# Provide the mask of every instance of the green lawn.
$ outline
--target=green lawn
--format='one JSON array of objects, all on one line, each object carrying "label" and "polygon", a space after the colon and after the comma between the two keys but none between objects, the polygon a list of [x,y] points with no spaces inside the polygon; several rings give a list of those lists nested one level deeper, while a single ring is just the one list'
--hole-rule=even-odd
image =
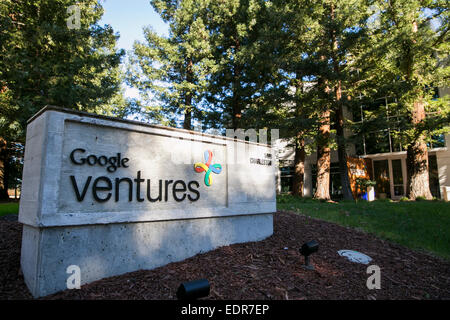
[{"label": "green lawn", "polygon": [[0,216],[6,215],[9,214],[18,214],[19,207],[19,203],[17,202],[8,202],[6,203],[0,203]]},{"label": "green lawn", "polygon": [[441,201],[416,201],[394,202],[383,200],[379,200],[371,202],[361,201],[342,201],[338,203],[330,203],[304,198],[297,198],[287,195],[277,196],[277,209],[282,210],[289,210],[316,218],[359,229],[376,235],[380,237],[414,249],[424,250],[446,259],[450,261],[450,203]]}]

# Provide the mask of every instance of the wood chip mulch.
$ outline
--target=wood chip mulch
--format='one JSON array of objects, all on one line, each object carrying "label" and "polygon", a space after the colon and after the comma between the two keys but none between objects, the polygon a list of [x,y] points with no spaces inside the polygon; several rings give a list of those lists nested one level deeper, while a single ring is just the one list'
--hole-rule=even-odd
[{"label": "wood chip mulch", "polygon": [[[411,250],[357,230],[318,220],[302,215],[286,212],[278,212],[274,217],[274,235],[263,241],[230,245],[152,270],[142,270],[104,279],[82,286],[80,290],[67,290],[43,298],[46,299],[176,299],[176,290],[181,282],[207,277],[211,284],[211,292],[208,299],[278,299],[300,300],[321,299],[367,299],[371,300],[390,299],[450,299],[450,262],[424,253]],[[0,299],[32,299],[25,285],[20,270],[21,223],[0,219]],[[366,273],[368,265],[354,263],[338,255],[337,251],[343,249],[357,250],[373,258],[372,264],[378,265],[381,270],[381,290],[369,290],[366,285],[367,279],[371,275]],[[315,271],[305,270],[302,266],[304,261],[298,250],[301,244],[313,239],[319,242],[320,248],[311,258]]]}]

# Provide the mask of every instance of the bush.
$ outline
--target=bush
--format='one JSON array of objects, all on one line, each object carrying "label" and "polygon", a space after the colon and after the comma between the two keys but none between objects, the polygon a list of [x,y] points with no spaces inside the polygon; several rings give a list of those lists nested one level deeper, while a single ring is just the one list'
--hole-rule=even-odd
[{"label": "bush", "polygon": [[404,202],[405,201],[409,201],[409,198],[408,198],[404,196],[405,197],[403,197],[398,201]]}]

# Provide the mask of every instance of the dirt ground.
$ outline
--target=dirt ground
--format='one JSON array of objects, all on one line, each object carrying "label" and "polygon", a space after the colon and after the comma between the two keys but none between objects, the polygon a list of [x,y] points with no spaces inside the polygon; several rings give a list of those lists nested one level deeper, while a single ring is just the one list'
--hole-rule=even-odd
[{"label": "dirt ground", "polygon": [[[278,300],[353,299],[373,300],[388,299],[450,299],[450,262],[385,241],[365,233],[301,215],[287,212],[278,212],[274,217],[274,234],[263,241],[230,245],[152,270],[142,270],[100,280],[83,286],[78,290],[66,290],[41,299],[176,299],[176,291],[181,282],[204,278],[208,279],[211,285],[211,291],[208,299],[274,299]],[[25,285],[20,270],[21,225],[13,219],[1,218],[0,226],[0,299],[32,299]],[[351,262],[336,253],[342,249],[356,250],[369,256],[374,260],[369,264],[379,266],[381,271],[381,290],[368,290],[366,283],[368,278],[367,265]],[[301,245],[310,240],[317,240],[320,246],[319,251],[312,256],[311,261],[315,267],[314,271],[306,270],[302,267],[304,260],[298,250]]]}]

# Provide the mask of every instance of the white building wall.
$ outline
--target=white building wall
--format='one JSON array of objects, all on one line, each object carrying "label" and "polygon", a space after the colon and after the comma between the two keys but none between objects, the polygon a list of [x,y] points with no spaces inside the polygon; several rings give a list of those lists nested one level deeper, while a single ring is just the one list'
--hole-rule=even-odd
[{"label": "white building wall", "polygon": [[436,152],[437,163],[438,167],[439,181],[441,196],[442,197],[444,190],[443,192],[443,187],[448,186],[450,186],[450,134],[446,134],[445,137],[446,143],[446,147],[441,149],[445,149],[440,152]]}]

